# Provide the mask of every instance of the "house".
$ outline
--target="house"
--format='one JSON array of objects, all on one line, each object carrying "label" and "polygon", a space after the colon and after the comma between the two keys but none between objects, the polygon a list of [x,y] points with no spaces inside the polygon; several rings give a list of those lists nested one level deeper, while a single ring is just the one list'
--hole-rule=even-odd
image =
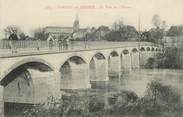
[{"label": "house", "polygon": [[50,34],[49,34],[47,38],[47,41],[51,41],[49,40],[54,41],[56,40],[56,37]]},{"label": "house", "polygon": [[72,35],[73,31],[73,27],[62,27],[52,26],[48,26],[44,28],[44,33],[47,34],[51,35],[58,39],[60,38],[67,37],[71,35]]}]

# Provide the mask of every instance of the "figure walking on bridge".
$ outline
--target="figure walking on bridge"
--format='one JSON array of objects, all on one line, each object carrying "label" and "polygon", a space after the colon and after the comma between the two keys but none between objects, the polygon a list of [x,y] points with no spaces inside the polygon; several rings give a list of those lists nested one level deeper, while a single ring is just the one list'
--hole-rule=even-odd
[{"label": "figure walking on bridge", "polygon": [[37,50],[39,51],[41,47],[41,40],[39,38],[37,41]]},{"label": "figure walking on bridge", "polygon": [[62,39],[59,39],[58,42],[59,50],[60,52],[63,48],[63,43]]},{"label": "figure walking on bridge", "polygon": [[53,40],[51,40],[53,39],[49,40],[49,49],[52,50],[53,46]]},{"label": "figure walking on bridge", "polygon": [[63,43],[64,49],[67,50],[68,48],[68,42],[67,38],[64,38]]},{"label": "figure walking on bridge", "polygon": [[54,43],[54,39],[52,35],[50,33],[47,39],[49,45],[49,49],[52,50]]},{"label": "figure walking on bridge", "polygon": [[14,30],[11,35],[9,37],[9,44],[12,51],[12,53],[17,53],[16,46],[16,41],[18,41],[18,37],[16,33],[15,32]]}]

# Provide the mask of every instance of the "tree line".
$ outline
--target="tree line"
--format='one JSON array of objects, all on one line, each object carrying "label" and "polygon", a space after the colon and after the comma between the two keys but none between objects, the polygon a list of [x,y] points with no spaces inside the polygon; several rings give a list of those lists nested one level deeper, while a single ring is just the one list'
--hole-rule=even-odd
[{"label": "tree line", "polygon": [[[85,34],[82,38],[78,38],[75,40],[95,41],[99,40],[116,41],[144,41],[158,43],[162,43],[161,39],[162,40],[165,36],[175,36],[173,37],[179,36],[183,36],[183,26],[181,25],[175,26],[171,26],[169,27],[171,28],[167,29],[168,26],[165,20],[161,20],[160,16],[156,14],[152,17],[152,23],[153,27],[152,28],[148,30],[142,31],[137,30],[134,26],[125,24],[123,20],[121,18],[119,21],[115,21],[110,28],[107,26],[99,26],[98,28],[94,27],[90,28],[90,32],[85,32]],[[15,26],[9,26],[4,29],[5,37],[5,39],[8,39],[8,35],[12,35],[12,31],[17,35],[18,39],[23,40],[31,39],[35,40],[37,40],[35,39],[46,40],[48,36],[49,35],[44,32],[43,28],[38,28],[34,30],[34,36],[32,37],[28,35],[27,35],[22,31],[21,31],[19,27]],[[99,33],[103,31],[104,34],[102,35]],[[71,36],[72,38],[72,33]]]}]

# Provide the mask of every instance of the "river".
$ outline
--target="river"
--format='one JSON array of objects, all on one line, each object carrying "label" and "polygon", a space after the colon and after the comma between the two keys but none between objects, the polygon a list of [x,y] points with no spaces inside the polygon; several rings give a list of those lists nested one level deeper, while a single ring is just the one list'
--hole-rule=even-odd
[{"label": "river", "polygon": [[107,95],[113,94],[122,91],[128,91],[135,92],[139,98],[144,96],[147,89],[147,85],[153,81],[157,81],[162,83],[164,85],[168,85],[170,86],[177,92],[181,95],[181,99],[183,100],[183,70],[173,69],[140,69],[138,70],[132,70],[128,72],[124,73],[122,73],[121,77],[113,76],[109,77],[109,81],[107,82],[92,82],[92,87],[91,91],[93,94],[94,95],[102,95],[106,97],[107,97]]},{"label": "river", "polygon": [[120,78],[118,77],[110,77],[109,83],[109,87],[117,90],[127,90],[134,91],[139,97],[143,96],[146,89],[148,83],[149,83],[153,80],[159,80],[157,81],[164,83],[162,84],[170,85],[177,90],[181,94],[183,94],[183,70],[171,69],[141,69],[137,70],[133,70],[128,73],[124,73]]}]

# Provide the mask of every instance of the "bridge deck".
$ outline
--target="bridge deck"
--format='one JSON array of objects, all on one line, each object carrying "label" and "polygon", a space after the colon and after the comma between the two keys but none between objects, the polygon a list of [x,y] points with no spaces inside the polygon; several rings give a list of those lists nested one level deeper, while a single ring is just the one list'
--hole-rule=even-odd
[{"label": "bridge deck", "polygon": [[[49,42],[45,41],[43,42],[42,40],[41,42],[35,41],[29,42],[31,41],[17,41],[16,43],[16,47],[15,47],[12,49],[9,44],[10,41],[6,40],[5,42],[0,41],[0,57],[2,58],[7,57],[26,56],[44,54],[49,54],[66,52],[83,51],[85,51],[99,49],[115,48],[132,47],[145,46],[150,46],[154,45],[153,43],[145,42],[115,42],[99,41],[95,42],[97,41],[88,42],[90,41],[85,42],[83,41],[75,41],[71,43],[68,44],[68,48],[66,48],[62,45],[63,48],[59,49],[59,45],[58,42],[54,42],[52,46],[53,47],[50,47]],[[17,52],[14,52],[15,51]]]}]

